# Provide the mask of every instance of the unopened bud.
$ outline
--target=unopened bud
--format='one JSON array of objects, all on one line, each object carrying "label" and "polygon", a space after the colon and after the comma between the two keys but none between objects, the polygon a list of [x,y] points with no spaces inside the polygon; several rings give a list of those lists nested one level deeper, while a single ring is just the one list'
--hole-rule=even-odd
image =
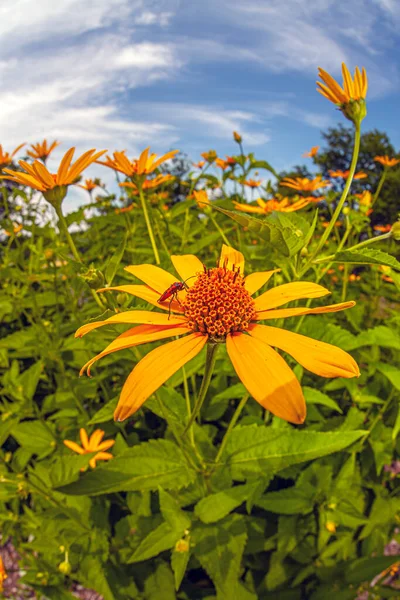
[{"label": "unopened bud", "polygon": [[64,561],[58,565],[58,569],[61,573],[65,575],[69,575],[70,574],[72,570],[70,562]]},{"label": "unopened bud", "polygon": [[392,236],[395,241],[400,241],[400,221],[398,221],[393,224],[391,231]]},{"label": "unopened bud", "polygon": [[117,304],[120,306],[124,305],[128,298],[128,295],[125,293],[118,293],[117,297],[116,298]]},{"label": "unopened bud", "polygon": [[349,215],[350,213],[350,208],[348,207],[344,207],[342,212],[343,212],[344,215]]},{"label": "unopened bud", "polygon": [[101,271],[97,270],[92,266],[85,272],[79,276],[86,281],[90,288],[95,290],[103,287],[105,282],[104,276]]},{"label": "unopened bud", "polygon": [[233,134],[234,141],[238,143],[238,144],[242,143],[242,138],[240,134],[238,132],[234,131]]},{"label": "unopened bud", "polygon": [[308,255],[308,250],[306,246],[305,246],[301,248],[300,253],[301,256],[304,257]]},{"label": "unopened bud", "polygon": [[190,545],[188,541],[184,539],[182,539],[178,541],[175,546],[175,551],[181,553],[188,552],[190,547]]},{"label": "unopened bud", "polygon": [[325,528],[326,528],[328,532],[333,533],[337,532],[336,531],[336,524],[332,521],[328,521],[327,523],[326,521]]}]

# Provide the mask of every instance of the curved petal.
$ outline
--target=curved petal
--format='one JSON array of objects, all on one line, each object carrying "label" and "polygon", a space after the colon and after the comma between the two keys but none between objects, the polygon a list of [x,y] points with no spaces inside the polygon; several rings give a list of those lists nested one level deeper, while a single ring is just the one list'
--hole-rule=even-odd
[{"label": "curved petal", "polygon": [[97,292],[117,291],[126,293],[142,299],[155,306],[173,312],[183,313],[183,308],[179,303],[173,299],[171,302],[167,300],[163,302],[158,302],[160,294],[149,287],[144,285],[124,285],[118,286],[98,289]]},{"label": "curved petal", "polygon": [[255,307],[257,311],[263,311],[280,306],[294,300],[306,298],[318,298],[330,294],[329,290],[315,283],[309,282],[293,282],[278,286],[267,291],[255,299]]},{"label": "curved petal", "polygon": [[259,214],[264,214],[264,209],[259,206],[255,206],[253,205],[235,202],[233,203],[236,210],[237,210],[250,213]]},{"label": "curved petal", "polygon": [[96,451],[98,445],[102,440],[105,434],[105,432],[104,431],[100,429],[96,429],[90,437],[89,442],[89,447],[91,451]]},{"label": "curved petal", "polygon": [[353,300],[341,303],[312,308],[306,307],[296,307],[283,309],[262,311],[258,311],[256,319],[261,320],[285,318],[310,314],[319,314],[336,312],[353,307],[356,304]]},{"label": "curved petal", "polygon": [[219,267],[227,266],[225,267],[230,270],[234,270],[233,267],[237,271],[239,270],[242,276],[244,272],[244,267],[245,263],[243,254],[231,247],[223,244],[219,261]]},{"label": "curved petal", "polygon": [[75,151],[75,147],[71,147],[65,154],[60,163],[58,170],[56,180],[57,178],[57,183],[58,185],[62,185],[65,178],[68,172],[69,167]]},{"label": "curved petal", "polygon": [[108,324],[142,324],[163,325],[167,326],[172,325],[182,325],[186,323],[186,318],[182,316],[172,316],[162,313],[135,310],[133,311],[127,311],[116,314],[103,321],[94,322],[86,324],[79,328],[75,334],[75,337],[81,337],[91,331]]},{"label": "curved petal", "polygon": [[357,364],[351,355],[336,346],[279,328],[256,324],[252,324],[249,329],[250,335],[259,340],[270,345],[278,348],[288,353],[299,363],[308,370],[323,377],[337,377],[352,378],[360,375],[359,369]]},{"label": "curved petal", "polygon": [[75,442],[68,440],[64,440],[63,442],[65,446],[77,453],[81,455],[85,453],[85,450]]},{"label": "curved petal", "polygon": [[183,335],[191,331],[187,326],[181,327],[175,325],[169,326],[140,325],[131,329],[119,336],[112,342],[100,353],[88,361],[82,368],[80,372],[81,377],[86,369],[89,377],[91,374],[91,368],[93,364],[103,357],[120,350],[155,341],[178,335]]},{"label": "curved petal", "polygon": [[292,423],[300,424],[304,422],[306,415],[306,406],[301,387],[297,379],[282,357],[268,345],[245,334],[228,334],[227,339],[227,351],[237,374],[249,392],[257,402],[277,416]]},{"label": "curved petal", "polygon": [[95,468],[97,460],[109,460],[115,457],[111,453],[105,452],[98,452],[94,457],[89,460],[89,464],[91,468]]},{"label": "curved petal", "polygon": [[80,432],[80,437],[82,445],[85,450],[87,450],[89,445],[89,441],[87,433],[85,429],[81,427]]},{"label": "curved petal", "polygon": [[133,265],[125,267],[125,270],[132,274],[136,277],[141,280],[154,290],[160,293],[160,295],[174,283],[177,281],[177,278],[163,269],[154,265],[146,264],[141,265]]},{"label": "curved petal", "polygon": [[273,274],[280,271],[280,269],[274,269],[274,270],[263,272],[255,272],[245,277],[244,282],[244,287],[249,293],[251,295],[256,292],[269,281]]},{"label": "curved petal", "polygon": [[99,451],[103,451],[107,450],[112,447],[115,443],[115,440],[108,440],[103,442],[102,441],[99,445],[98,443],[97,450]]},{"label": "curved petal", "polygon": [[147,354],[135,367],[124,384],[118,404],[114,414],[115,420],[122,421],[137,411],[148,398],[180,368],[199,353],[206,344],[208,336],[198,333],[194,333],[159,347]]},{"label": "curved petal", "polygon": [[204,267],[202,263],[195,255],[188,254],[186,255],[175,255],[171,256],[171,260],[176,270],[184,282],[188,281],[187,286],[190,287],[195,283],[197,274],[204,273]]}]

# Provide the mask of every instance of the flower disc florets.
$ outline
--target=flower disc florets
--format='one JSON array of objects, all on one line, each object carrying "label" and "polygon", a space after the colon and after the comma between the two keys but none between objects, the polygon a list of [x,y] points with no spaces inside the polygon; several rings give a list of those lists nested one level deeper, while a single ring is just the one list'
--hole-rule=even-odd
[{"label": "flower disc florets", "polygon": [[225,267],[219,267],[210,269],[205,269],[204,273],[199,274],[193,286],[188,291],[183,306],[189,325],[193,330],[208,334],[215,341],[224,341],[228,333],[247,331],[250,323],[256,316],[255,303],[244,285],[244,279],[238,270],[230,270]]}]

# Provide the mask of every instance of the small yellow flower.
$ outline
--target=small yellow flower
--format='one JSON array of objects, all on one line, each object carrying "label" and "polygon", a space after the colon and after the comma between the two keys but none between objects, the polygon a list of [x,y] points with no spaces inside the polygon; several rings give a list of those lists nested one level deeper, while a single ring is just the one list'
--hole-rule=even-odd
[{"label": "small yellow flower", "polygon": [[193,193],[195,199],[198,207],[202,209],[206,208],[210,203],[207,193],[205,190],[194,190]]},{"label": "small yellow flower", "polygon": [[8,576],[5,569],[2,557],[0,556],[0,592],[3,592],[3,585]]},{"label": "small yellow flower", "polygon": [[201,153],[201,155],[205,160],[205,161],[209,163],[213,163],[217,158],[217,154],[215,150],[208,150],[210,151]]},{"label": "small yellow flower", "polygon": [[384,167],[389,168],[395,166],[400,163],[400,159],[392,158],[388,157],[390,156],[384,155],[386,156],[376,156],[374,157],[374,161],[381,163]]},{"label": "small yellow flower", "polygon": [[303,155],[303,157],[314,158],[312,157],[316,156],[319,150],[319,146],[313,146],[309,152],[305,152]]},{"label": "small yellow flower", "polygon": [[106,288],[138,297],[167,312],[135,310],[118,313],[102,321],[93,322],[80,327],[75,335],[79,338],[97,328],[116,323],[138,325],[119,336],[102,352],[87,362],[81,370],[88,372],[97,360],[115,351],[177,336],[184,336],[158,347],[141,359],[126,380],[114,416],[120,422],[135,413],[149,397],[186,363],[197,355],[208,344],[224,343],[236,373],[252,397],[264,407],[281,418],[293,423],[303,423],[306,415],[306,406],[301,387],[296,377],[283,358],[273,348],[287,352],[305,368],[323,377],[359,377],[359,369],[353,358],[338,347],[280,328],[260,325],[258,321],[312,314],[319,314],[343,310],[355,306],[353,301],[313,308],[305,307],[279,308],[288,302],[306,298],[319,298],[330,293],[327,289],[315,283],[303,281],[284,284],[270,289],[253,299],[253,294],[269,281],[275,271],[259,272],[243,277],[245,260],[241,252],[223,245],[218,267],[207,269],[195,255],[172,256],[171,260],[188,289],[180,290],[177,297],[160,301],[166,290],[177,283],[177,278],[159,267],[148,264],[125,267],[128,272],[143,281],[145,285],[126,285]]},{"label": "small yellow flower", "polygon": [[28,150],[27,153],[31,158],[46,161],[46,160],[54,149],[61,143],[57,141],[53,141],[49,146],[46,139],[41,143],[31,144],[31,150]]},{"label": "small yellow flower", "polygon": [[355,197],[357,197],[361,206],[368,208],[370,207],[373,201],[373,196],[369,190],[365,190],[360,194],[354,194]]},{"label": "small yellow flower", "polygon": [[330,182],[326,180],[323,180],[321,176],[318,176],[313,179],[297,177],[293,178],[287,177],[281,180],[280,186],[284,187],[288,187],[294,189],[298,191],[309,192],[315,191],[326,186],[330,185]]},{"label": "small yellow flower", "polygon": [[324,83],[317,82],[317,91],[340,108],[340,109],[347,118],[355,123],[360,123],[362,119],[366,116],[366,106],[365,102],[368,86],[368,82],[365,68],[362,68],[362,73],[356,66],[353,79],[346,65],[342,62],[343,87],[340,86],[331,75],[321,68],[319,68],[319,76]]},{"label": "small yellow flower", "polygon": [[336,524],[332,521],[327,521],[325,525],[326,530],[331,533],[335,533],[336,531]]},{"label": "small yellow flower", "polygon": [[265,201],[259,197],[256,201],[258,206],[247,204],[233,202],[236,209],[245,212],[257,214],[267,214],[274,211],[283,212],[293,212],[305,207],[309,204],[309,200],[304,198],[298,200],[292,204],[287,196],[280,200],[272,199]]},{"label": "small yellow flower", "polygon": [[0,145],[0,170],[1,172],[3,168],[12,163],[13,158],[18,151],[24,146],[25,146],[25,142],[21,144],[17,147],[15,149],[11,154],[7,152],[3,151],[2,145]]},{"label": "small yellow flower", "polygon": [[113,440],[102,441],[105,432],[99,429],[96,430],[89,438],[84,428],[80,428],[80,437],[82,446],[79,446],[76,442],[68,440],[64,440],[64,443],[68,448],[81,455],[97,452],[97,454],[89,460],[89,464],[91,468],[95,468],[97,460],[108,460],[114,457],[112,454],[106,451],[114,445],[115,441]]}]

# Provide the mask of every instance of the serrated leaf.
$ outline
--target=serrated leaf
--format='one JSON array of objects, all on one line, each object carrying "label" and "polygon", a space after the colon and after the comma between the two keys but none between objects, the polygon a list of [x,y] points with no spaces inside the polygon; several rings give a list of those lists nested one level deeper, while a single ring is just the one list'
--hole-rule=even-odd
[{"label": "serrated leaf", "polygon": [[349,583],[355,584],[371,580],[380,573],[392,565],[396,561],[394,556],[379,556],[374,558],[364,557],[350,562],[345,569],[344,573],[346,581]]},{"label": "serrated leaf", "polygon": [[303,389],[304,396],[307,403],[312,404],[320,404],[328,407],[342,414],[343,412],[337,403],[327,395],[323,393],[316,389],[305,386]]},{"label": "serrated leaf", "polygon": [[315,488],[306,482],[304,482],[300,487],[292,487],[274,492],[269,492],[256,501],[257,506],[274,513],[285,515],[289,515],[306,514],[312,511],[314,506],[314,497],[317,491]]},{"label": "serrated leaf", "polygon": [[107,422],[113,420],[113,416],[118,402],[118,396],[108,402],[99,410],[93,416],[88,423],[89,425]]},{"label": "serrated leaf", "polygon": [[29,451],[33,454],[37,454],[41,458],[48,455],[54,450],[55,444],[54,437],[49,426],[44,425],[42,422],[36,420],[34,421],[24,421],[13,427],[11,434],[24,449]]},{"label": "serrated leaf", "polygon": [[176,596],[174,588],[174,579],[171,571],[167,564],[164,562],[159,561],[156,565],[156,569],[150,576],[146,578],[144,589],[145,594],[144,599],[147,600],[176,600]]},{"label": "serrated leaf", "polygon": [[198,502],[195,508],[195,515],[204,523],[212,523],[220,520],[230,513],[233,510],[239,506],[251,496],[257,486],[257,482],[251,484],[241,485],[209,495]]},{"label": "serrated leaf", "polygon": [[175,444],[167,440],[152,440],[133,447],[114,458],[104,465],[100,465],[94,470],[85,474],[79,481],[70,484],[59,489],[63,493],[75,495],[97,495],[114,492],[131,491],[157,490],[159,485],[166,489],[178,489],[186,486],[195,479],[195,472],[188,467],[187,463],[180,450]]},{"label": "serrated leaf", "polygon": [[128,233],[126,233],[122,241],[115,252],[112,255],[109,260],[105,269],[105,279],[109,287],[111,285],[120,264],[123,257],[125,251],[128,238]]},{"label": "serrated leaf", "polygon": [[381,325],[371,329],[360,333],[357,338],[357,342],[359,347],[367,345],[376,345],[388,348],[392,348],[400,351],[400,335],[394,330],[392,328]]},{"label": "serrated leaf", "polygon": [[379,371],[388,378],[390,382],[396,389],[400,391],[400,371],[397,365],[392,365],[385,363],[380,362],[376,366],[378,371]]},{"label": "serrated leaf", "polygon": [[276,472],[292,465],[324,456],[343,449],[350,445],[367,433],[363,431],[325,432],[301,431],[293,429],[277,429],[254,425],[236,427],[232,432],[221,460],[231,468],[233,478],[239,480],[265,472]]},{"label": "serrated leaf", "polygon": [[175,589],[178,591],[184,577],[190,557],[190,549],[189,546],[187,551],[178,551],[174,549],[171,554],[171,565],[174,575],[175,585]]},{"label": "serrated leaf", "polygon": [[394,257],[387,253],[380,250],[365,248],[360,248],[362,249],[352,251],[350,250],[340,252],[335,255],[331,262],[351,263],[362,264],[376,264],[388,266],[400,270],[400,262]]},{"label": "serrated leaf", "polygon": [[160,510],[165,520],[173,530],[180,530],[183,536],[184,531],[189,528],[191,524],[191,520],[188,514],[180,508],[178,502],[168,493],[160,488],[159,487]]},{"label": "serrated leaf", "polygon": [[162,552],[173,548],[182,535],[182,531],[171,529],[168,523],[164,522],[144,538],[133,554],[127,560],[128,563],[140,562],[156,556]]}]

